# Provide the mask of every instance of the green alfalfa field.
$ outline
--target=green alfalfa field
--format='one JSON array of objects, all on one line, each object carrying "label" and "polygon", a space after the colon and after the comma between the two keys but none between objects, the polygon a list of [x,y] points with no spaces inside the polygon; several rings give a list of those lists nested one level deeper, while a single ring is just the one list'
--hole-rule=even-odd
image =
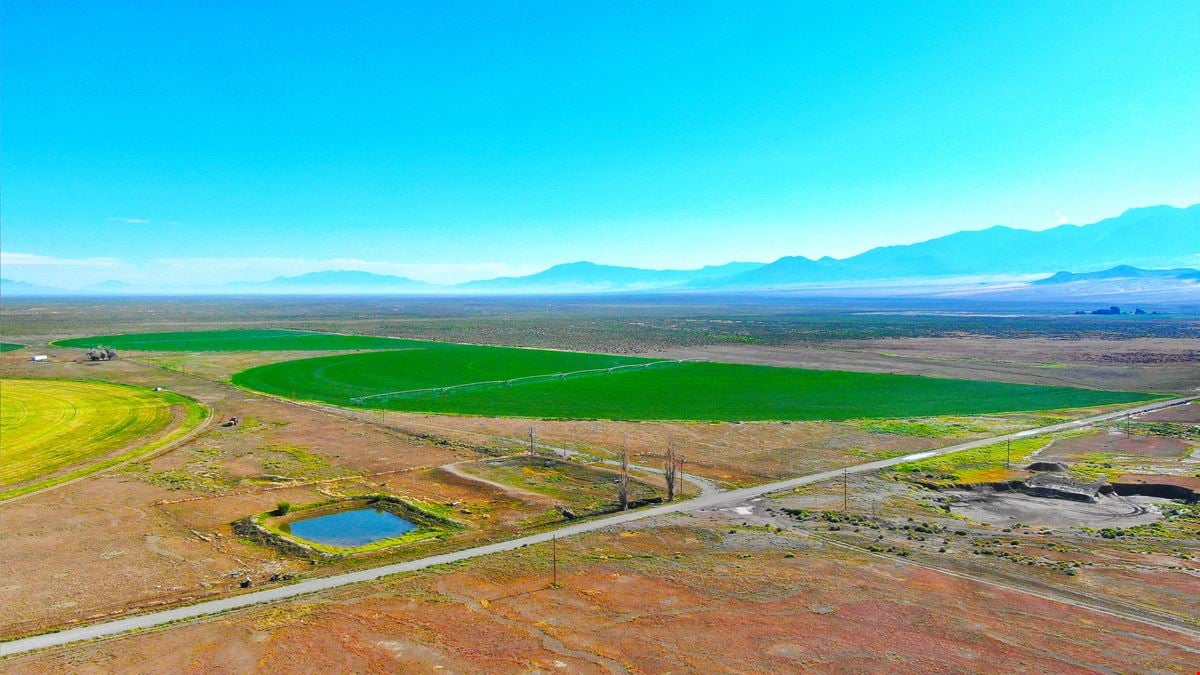
[{"label": "green alfalfa field", "polygon": [[236,385],[259,392],[343,406],[415,412],[564,419],[667,420],[691,421],[840,420],[857,418],[962,415],[1086,407],[1133,402],[1153,398],[1148,394],[900,375],[786,368],[724,363],[663,361],[579,353],[511,348],[455,345],[447,348],[362,353],[295,360],[252,368],[232,376]]},{"label": "green alfalfa field", "polygon": [[67,347],[107,346],[120,350],[193,351],[347,350],[356,353],[295,360],[252,368],[234,375],[231,382],[244,388],[273,395],[350,407],[415,412],[564,419],[670,420],[689,421],[830,420],[975,414],[1088,407],[1154,399],[1152,394],[897,375],[689,361],[683,362],[577,352],[471,345],[383,337],[258,329],[113,335],[58,341],[55,345]]}]

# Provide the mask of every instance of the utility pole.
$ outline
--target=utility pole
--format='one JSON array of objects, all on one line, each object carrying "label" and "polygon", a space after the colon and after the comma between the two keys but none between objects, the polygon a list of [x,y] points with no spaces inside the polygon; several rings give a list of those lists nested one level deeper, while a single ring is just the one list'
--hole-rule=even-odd
[{"label": "utility pole", "polygon": [[629,480],[628,465],[628,448],[626,446],[622,448],[621,461],[621,472],[618,484],[619,509],[625,512],[629,507],[628,478]]},{"label": "utility pole", "polygon": [[556,542],[557,540],[556,536],[552,536],[552,586],[557,587],[557,546]]},{"label": "utility pole", "polygon": [[848,468],[845,468],[843,475],[843,511],[844,513],[848,512]]},{"label": "utility pole", "polygon": [[678,469],[677,473],[678,487],[678,492],[682,498],[683,490],[684,459],[681,456],[678,460]]},{"label": "utility pole", "polygon": [[529,430],[529,447],[528,453],[531,457],[535,454],[534,449],[534,430],[532,425]]},{"label": "utility pole", "polygon": [[1009,469],[1011,466],[1011,439],[1006,439],[1006,469]]},{"label": "utility pole", "polygon": [[678,467],[678,462],[676,458],[673,441],[672,437],[668,437],[666,451],[664,455],[663,472],[667,490],[666,501],[670,502],[674,500],[675,496],[676,478],[675,478]]}]

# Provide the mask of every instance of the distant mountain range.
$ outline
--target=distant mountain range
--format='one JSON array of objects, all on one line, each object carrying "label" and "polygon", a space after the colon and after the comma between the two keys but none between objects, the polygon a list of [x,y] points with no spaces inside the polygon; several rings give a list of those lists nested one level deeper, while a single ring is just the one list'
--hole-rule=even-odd
[{"label": "distant mountain range", "polygon": [[1153,270],[1142,269],[1128,265],[1121,265],[1106,270],[1084,273],[1059,272],[1049,277],[1032,282],[1032,285],[1064,284],[1089,281],[1122,279],[1126,280],[1139,279],[1200,279],[1200,270],[1184,268]]},{"label": "distant mountain range", "polygon": [[17,281],[4,278],[0,278],[0,296],[29,296],[62,294],[67,292],[60,289]]},{"label": "distant mountain range", "polygon": [[769,263],[737,262],[688,270],[659,270],[597,264],[585,261],[557,265],[536,274],[468,282],[454,286],[435,285],[406,278],[359,271],[323,271],[265,281],[237,282],[204,288],[139,287],[112,280],[74,292],[0,279],[0,292],[3,296],[84,294],[101,295],[186,293],[223,294],[402,294],[422,293],[525,294],[631,292],[739,291],[824,292],[842,288],[841,294],[937,294],[954,288],[953,293],[1038,293],[1049,296],[1088,291],[1089,285],[1122,294],[1153,286],[1157,297],[1191,297],[1200,292],[1200,273],[1191,267],[1200,266],[1200,208],[1200,204],[1184,208],[1161,206],[1132,209],[1117,217],[1086,225],[1064,225],[1039,232],[999,226],[977,231],[966,231],[914,244],[879,247],[845,259],[788,256]]},{"label": "distant mountain range", "polygon": [[716,284],[702,284],[708,288],[768,288],[794,286],[799,284],[959,276],[1023,275],[1064,271],[1074,273],[1096,271],[1122,265],[1157,267],[1200,264],[1200,204],[1183,209],[1166,206],[1131,209],[1120,216],[1084,226],[1064,225],[1042,231],[1019,230],[999,225],[982,231],[966,231],[910,245],[879,247],[846,259],[787,257]]},{"label": "distant mountain range", "polygon": [[361,271],[323,271],[288,277],[279,277],[263,282],[234,282],[224,285],[227,289],[241,293],[312,294],[335,294],[344,292],[348,289],[361,293],[407,293],[425,291],[436,288],[435,285],[399,276],[377,274]]},{"label": "distant mountain range", "polygon": [[501,292],[589,292],[626,291],[660,289],[703,282],[719,284],[736,276],[762,267],[764,263],[736,262],[690,270],[658,270],[606,265],[583,261],[555,266],[536,274],[520,277],[507,277],[461,284],[458,288],[470,291]]}]

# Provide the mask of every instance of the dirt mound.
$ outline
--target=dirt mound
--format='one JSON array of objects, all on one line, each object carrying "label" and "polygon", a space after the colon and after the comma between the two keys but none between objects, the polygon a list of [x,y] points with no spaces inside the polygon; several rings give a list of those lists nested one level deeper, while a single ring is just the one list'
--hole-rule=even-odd
[{"label": "dirt mound", "polygon": [[1057,475],[1041,474],[1032,477],[1024,481],[1025,487],[1022,491],[1035,496],[1095,503],[1098,499],[1103,482],[1084,482]]},{"label": "dirt mound", "polygon": [[1033,472],[1064,472],[1068,471],[1068,467],[1064,464],[1057,462],[1050,462],[1040,461],[1038,462],[1034,462],[1027,466],[1026,469]]}]

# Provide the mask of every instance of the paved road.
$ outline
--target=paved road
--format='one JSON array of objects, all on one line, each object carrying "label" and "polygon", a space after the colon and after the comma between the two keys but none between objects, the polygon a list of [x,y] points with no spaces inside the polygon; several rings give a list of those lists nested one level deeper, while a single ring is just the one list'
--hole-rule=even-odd
[{"label": "paved road", "polygon": [[651,507],[569,525],[553,530],[454,552],[363,570],[304,580],[291,585],[257,591],[217,600],[110,621],[0,643],[0,657],[138,630],[150,629],[169,623],[292,598],[325,590],[511,550],[548,541],[555,537],[567,537],[670,513],[695,511],[739,502],[772,492],[790,489],[840,477],[846,473],[866,473],[906,462],[949,454],[1008,440],[1063,431],[1125,416],[1180,404],[1197,397],[1188,397],[1154,403],[1079,420],[848,467],[742,489],[704,494],[692,500]]}]

